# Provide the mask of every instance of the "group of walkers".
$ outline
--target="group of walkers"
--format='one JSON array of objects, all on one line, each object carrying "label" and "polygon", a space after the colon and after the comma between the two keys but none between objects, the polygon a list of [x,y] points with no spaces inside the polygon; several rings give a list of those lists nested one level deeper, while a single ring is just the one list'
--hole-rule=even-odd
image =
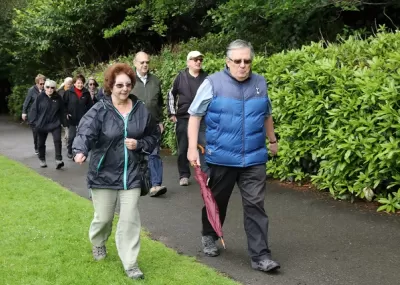
[{"label": "group of walkers", "polygon": [[[116,63],[108,67],[104,74],[104,84],[101,90],[94,79],[90,78],[88,87],[84,87],[85,79],[82,75],[65,79],[62,87],[56,91],[56,83],[39,74],[36,78],[36,84],[29,91],[23,107],[23,119],[28,120],[32,128],[35,150],[39,157],[41,167],[46,167],[45,144],[48,133],[52,132],[56,153],[56,169],[64,166],[61,153],[61,127],[68,127],[67,156],[79,164],[84,163],[90,154],[87,182],[92,195],[94,215],[89,231],[89,237],[92,244],[92,253],[95,260],[104,259],[107,254],[106,243],[111,233],[114,214],[118,199],[121,203],[116,234],[116,243],[119,255],[127,275],[133,279],[145,278],[137,263],[140,246],[140,219],[138,203],[142,190],[141,164],[147,157],[151,180],[150,196],[155,197],[165,194],[168,190],[162,183],[163,168],[160,152],[161,137],[164,130],[163,121],[164,102],[160,80],[149,71],[150,56],[144,52],[138,52],[134,59],[134,69],[126,63]],[[167,95],[166,106],[169,119],[174,122],[178,148],[179,186],[188,186],[191,174],[190,165],[200,165],[208,175],[208,184],[218,205],[221,225],[225,219],[228,203],[235,184],[240,188],[244,212],[244,223],[252,269],[268,272],[281,268],[279,264],[271,258],[271,253],[268,243],[268,219],[264,207],[266,184],[266,165],[268,153],[265,141],[269,139],[269,149],[272,155],[276,155],[278,147],[273,124],[271,103],[268,96],[265,78],[252,72],[251,68],[254,52],[250,43],[237,39],[228,46],[226,56],[226,65],[223,71],[209,75],[201,68],[205,56],[197,50],[187,54],[187,67],[177,75]],[[209,221],[205,206],[202,210],[202,235],[201,240],[204,254],[211,257],[218,256],[220,252],[216,244],[218,237]],[[199,155],[198,144],[205,148],[205,156]]]}]

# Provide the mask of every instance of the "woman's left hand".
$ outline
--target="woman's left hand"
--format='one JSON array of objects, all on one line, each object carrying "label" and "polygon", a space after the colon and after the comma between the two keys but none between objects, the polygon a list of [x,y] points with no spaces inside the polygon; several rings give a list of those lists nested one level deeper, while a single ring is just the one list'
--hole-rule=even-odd
[{"label": "woman's left hand", "polygon": [[126,138],[125,140],[125,144],[128,149],[131,150],[135,150],[137,147],[137,140],[129,138]]}]

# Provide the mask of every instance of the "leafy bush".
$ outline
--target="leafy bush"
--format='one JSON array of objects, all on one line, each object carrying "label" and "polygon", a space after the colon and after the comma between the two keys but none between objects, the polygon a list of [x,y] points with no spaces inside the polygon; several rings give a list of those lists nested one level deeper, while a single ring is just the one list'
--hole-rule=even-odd
[{"label": "leafy bush", "polygon": [[267,68],[263,74],[270,80],[270,93],[274,109],[274,115],[280,140],[279,158],[268,163],[268,170],[275,178],[303,181],[308,178],[320,189],[328,189],[334,198],[351,199],[357,197],[371,199],[374,195],[381,194],[387,198],[390,187],[399,188],[400,180],[398,161],[400,153],[399,145],[400,139],[399,85],[400,79],[400,33],[381,33],[364,41],[352,37],[340,44],[336,44],[323,48],[322,44],[316,43],[301,49],[275,55],[268,59]]},{"label": "leafy bush", "polygon": [[9,97],[8,102],[8,107],[11,115],[16,119],[17,119],[21,118],[22,112],[22,106],[26,96],[27,96],[28,89],[32,86],[30,85],[19,85],[21,86],[16,86],[12,88],[12,93]]}]

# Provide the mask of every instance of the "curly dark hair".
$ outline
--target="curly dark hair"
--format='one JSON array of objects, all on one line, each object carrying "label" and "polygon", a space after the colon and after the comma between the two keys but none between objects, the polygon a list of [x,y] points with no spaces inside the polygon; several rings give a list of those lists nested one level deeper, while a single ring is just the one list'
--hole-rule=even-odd
[{"label": "curly dark hair", "polygon": [[79,75],[74,76],[73,80],[73,84],[75,84],[77,80],[81,80],[83,84],[85,84],[85,80],[86,81],[84,76],[81,74],[77,74]]},{"label": "curly dark hair", "polygon": [[131,79],[132,87],[135,85],[136,81],[136,76],[135,72],[132,68],[132,67],[125,63],[116,63],[107,68],[107,69],[104,74],[104,89],[106,94],[110,94],[112,93],[112,89],[115,83],[116,76],[120,74],[125,74]]}]

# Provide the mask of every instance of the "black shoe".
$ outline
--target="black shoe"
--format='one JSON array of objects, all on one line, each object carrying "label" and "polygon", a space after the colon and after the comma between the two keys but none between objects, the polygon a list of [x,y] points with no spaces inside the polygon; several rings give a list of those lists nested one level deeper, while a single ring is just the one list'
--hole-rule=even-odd
[{"label": "black shoe", "polygon": [[67,153],[67,157],[70,159],[74,158],[73,157],[72,153]]},{"label": "black shoe", "polygon": [[35,150],[35,154],[38,155],[39,153],[39,152],[36,148]]},{"label": "black shoe", "polygon": [[279,269],[280,268],[280,264],[277,262],[270,259],[264,259],[257,262],[256,262],[252,260],[251,263],[252,268],[258,270],[266,272],[272,272]]},{"label": "black shoe", "polygon": [[202,240],[203,250],[204,254],[210,257],[215,257],[219,255],[220,253],[217,247],[215,242],[214,237],[210,236],[202,236]]},{"label": "black shoe", "polygon": [[64,166],[64,162],[60,160],[56,160],[56,169],[59,169],[63,167]]}]

